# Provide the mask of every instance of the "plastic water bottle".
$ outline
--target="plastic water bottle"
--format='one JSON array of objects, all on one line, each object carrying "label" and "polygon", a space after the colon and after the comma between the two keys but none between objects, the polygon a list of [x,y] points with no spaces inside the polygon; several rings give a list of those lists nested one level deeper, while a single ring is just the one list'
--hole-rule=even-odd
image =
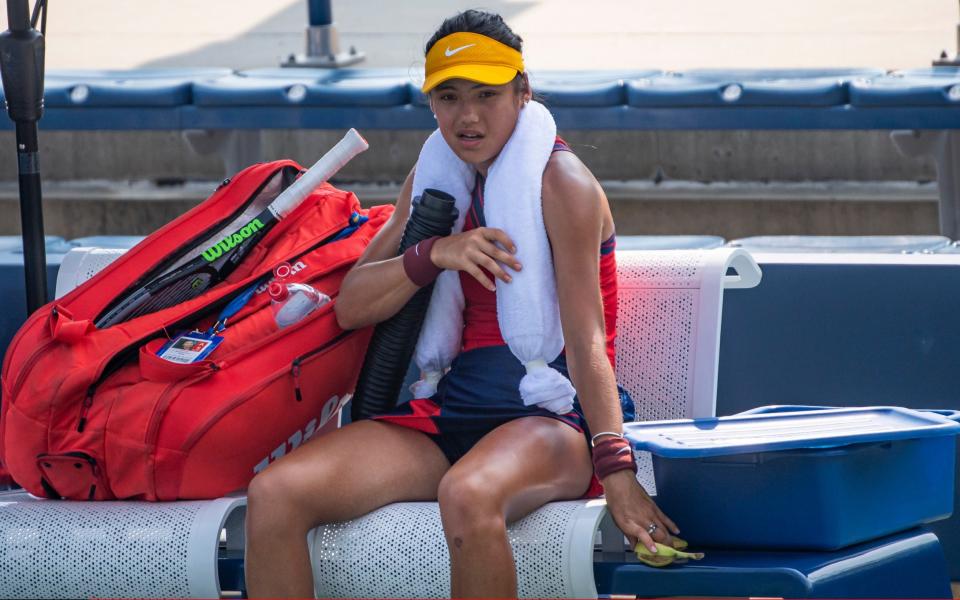
[{"label": "plastic water bottle", "polygon": [[298,283],[291,283],[285,284],[274,280],[268,287],[268,293],[272,300],[272,308],[276,324],[281,329],[297,323],[318,308],[330,301],[329,296],[306,284]]}]

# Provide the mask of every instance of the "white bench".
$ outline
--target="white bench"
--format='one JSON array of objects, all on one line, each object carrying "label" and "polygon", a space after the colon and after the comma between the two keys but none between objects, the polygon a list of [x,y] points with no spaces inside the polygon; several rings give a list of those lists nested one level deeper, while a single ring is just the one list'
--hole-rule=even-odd
[{"label": "white bench", "polygon": [[[702,417],[715,415],[723,289],[752,287],[760,283],[760,269],[749,254],[741,249],[721,248],[708,250],[617,252],[619,293],[616,354],[618,382],[629,391],[635,403],[637,420]],[[395,503],[356,520],[316,528],[309,537],[317,597],[447,597],[449,593],[449,558],[436,503]],[[597,597],[593,574],[593,554],[598,531],[607,530],[605,547],[623,551],[623,538],[607,515],[604,500],[553,502],[507,527],[517,568],[520,597]],[[639,479],[649,492],[655,493],[651,461],[646,453],[640,460]]]},{"label": "white bench", "polygon": [[[39,500],[22,493],[0,495],[0,581],[0,598],[145,597],[215,597],[221,594],[217,571],[217,552],[242,549],[245,500],[241,497],[202,502],[150,503],[124,502],[85,503]],[[658,251],[618,251],[619,279],[617,378],[634,399],[638,420],[714,416],[723,290],[757,286],[761,272],[749,254],[742,249],[720,248],[708,250]],[[317,528],[309,537],[318,597],[446,597],[449,593],[449,561],[436,503],[397,503],[352,521]],[[555,502],[508,526],[517,567],[519,592],[524,597],[596,597],[593,575],[593,554],[599,531],[605,531],[604,548],[623,550],[623,540],[606,513],[604,500]],[[115,253],[75,251],[75,260],[65,261],[58,278],[58,295],[78,284],[106,265]],[[656,493],[648,456],[638,456],[642,468],[637,476],[650,493]]]},{"label": "white bench", "polygon": [[243,497],[169,503],[128,502],[77,502],[37,499],[24,492],[0,492],[0,598],[81,598],[85,597],[144,598],[174,597],[218,598],[221,592],[218,574],[218,560],[221,544],[224,550],[243,549],[243,523],[246,501]]}]

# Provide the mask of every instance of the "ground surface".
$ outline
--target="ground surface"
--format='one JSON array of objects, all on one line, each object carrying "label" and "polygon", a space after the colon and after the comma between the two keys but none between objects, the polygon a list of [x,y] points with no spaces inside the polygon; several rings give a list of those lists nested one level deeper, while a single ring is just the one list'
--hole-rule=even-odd
[{"label": "ground surface", "polygon": [[[478,6],[500,12],[525,40],[529,68],[597,68],[652,67],[657,68],[866,66],[892,68],[925,67],[943,48],[955,53],[958,4],[955,0],[804,0],[726,0],[717,3],[700,0],[490,0],[412,0],[404,2],[375,0],[334,0],[332,12],[345,47],[354,44],[368,55],[367,67],[409,67],[414,74],[422,69],[422,45],[443,18],[459,10]],[[307,0],[204,0],[139,0],[130,3],[111,0],[52,2],[48,19],[48,67],[53,68],[125,68],[149,66],[220,66],[238,68],[276,66],[280,57],[305,50],[304,29],[307,23]]]}]

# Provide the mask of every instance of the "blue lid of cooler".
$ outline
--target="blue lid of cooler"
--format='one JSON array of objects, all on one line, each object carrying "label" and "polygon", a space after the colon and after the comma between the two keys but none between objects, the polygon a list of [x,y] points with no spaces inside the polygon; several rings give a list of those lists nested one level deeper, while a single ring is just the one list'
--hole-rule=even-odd
[{"label": "blue lid of cooler", "polygon": [[691,458],[783,450],[836,447],[857,443],[960,434],[960,424],[936,413],[916,411],[898,407],[854,407],[760,414],[744,414],[715,418],[629,423],[624,424],[624,434],[636,450],[649,451],[659,456],[675,458]]}]

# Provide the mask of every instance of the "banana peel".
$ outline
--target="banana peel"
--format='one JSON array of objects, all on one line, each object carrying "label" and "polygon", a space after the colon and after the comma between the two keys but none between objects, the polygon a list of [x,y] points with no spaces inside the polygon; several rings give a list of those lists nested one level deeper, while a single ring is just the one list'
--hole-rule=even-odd
[{"label": "banana peel", "polygon": [[684,562],[689,559],[695,560],[699,560],[704,557],[704,553],[693,553],[683,551],[689,546],[686,541],[676,537],[672,537],[672,546],[670,546],[656,542],[657,553],[653,553],[641,542],[636,545],[634,549],[638,559],[645,564],[654,567],[663,567],[673,563],[678,560]]}]

